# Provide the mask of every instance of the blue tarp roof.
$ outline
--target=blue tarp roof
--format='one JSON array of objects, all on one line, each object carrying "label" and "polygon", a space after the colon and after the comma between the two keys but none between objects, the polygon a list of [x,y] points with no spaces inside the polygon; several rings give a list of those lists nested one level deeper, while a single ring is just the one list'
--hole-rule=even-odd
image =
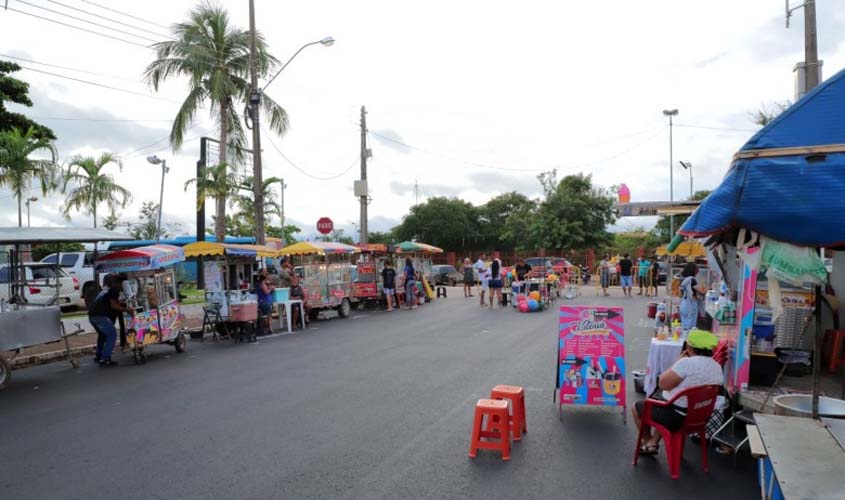
[{"label": "blue tarp roof", "polygon": [[[154,240],[133,240],[131,241],[113,242],[109,244],[108,249],[112,250],[117,249],[135,248],[143,246],[154,245],[158,243]],[[161,240],[158,244],[163,244],[177,246],[181,247],[197,241],[196,236],[181,236],[173,239]],[[226,236],[223,243],[240,244],[255,244],[255,237],[236,237]],[[206,235],[204,242],[216,242],[215,235]]]},{"label": "blue tarp roof", "polygon": [[[809,93],[754,135],[741,149],[722,182],[678,231],[683,236],[704,237],[735,228],[747,228],[778,240],[806,246],[833,247],[845,245],[845,177],[845,71],[840,71]],[[780,148],[799,148],[828,146],[839,145],[822,154],[811,154],[807,151],[765,151]],[[775,155],[755,157],[757,153]]]}]

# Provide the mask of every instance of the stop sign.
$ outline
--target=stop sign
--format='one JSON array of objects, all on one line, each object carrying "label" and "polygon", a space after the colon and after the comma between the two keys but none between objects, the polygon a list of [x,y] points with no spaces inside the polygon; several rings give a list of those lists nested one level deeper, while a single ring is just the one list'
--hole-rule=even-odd
[{"label": "stop sign", "polygon": [[333,222],[330,218],[326,217],[321,217],[317,222],[317,229],[320,233],[325,235],[331,233],[333,230]]}]

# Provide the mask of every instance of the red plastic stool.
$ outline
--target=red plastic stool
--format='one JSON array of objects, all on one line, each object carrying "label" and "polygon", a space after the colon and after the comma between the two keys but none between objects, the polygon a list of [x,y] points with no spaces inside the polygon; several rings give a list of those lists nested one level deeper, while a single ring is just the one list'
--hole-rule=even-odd
[{"label": "red plastic stool", "polygon": [[490,399],[510,401],[511,410],[510,417],[510,427],[515,441],[520,441],[523,433],[527,433],[527,423],[525,409],[524,394],[524,390],[521,386],[501,385],[497,385],[491,391]]},{"label": "red plastic stool", "polygon": [[845,344],[845,331],[839,330],[828,330],[828,334],[833,337],[829,340],[831,347],[828,365],[828,371],[831,373],[835,373],[840,363],[841,364],[845,364],[845,358],[840,354]]},{"label": "red plastic stool", "polygon": [[[478,449],[486,449],[497,450],[501,452],[503,461],[510,461],[510,427],[507,401],[486,399],[481,399],[476,403],[471,442],[468,457],[476,458]],[[494,438],[498,441],[482,441],[481,438]],[[486,426],[484,420],[485,415],[487,419]]]}]

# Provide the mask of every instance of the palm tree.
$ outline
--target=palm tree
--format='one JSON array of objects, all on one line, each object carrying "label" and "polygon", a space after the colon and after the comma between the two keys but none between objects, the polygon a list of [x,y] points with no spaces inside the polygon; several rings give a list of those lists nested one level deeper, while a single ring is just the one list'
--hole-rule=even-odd
[{"label": "palm tree", "polygon": [[[123,208],[131,199],[131,191],[115,183],[114,178],[110,175],[101,172],[108,164],[115,163],[121,171],[123,165],[113,153],[103,152],[99,158],[75,156],[71,159],[62,180],[62,192],[67,193],[64,210],[64,216],[69,218],[70,210],[84,210],[93,215],[93,227],[97,228],[97,206],[105,202],[111,214],[119,207]],[[71,184],[76,186],[68,192],[67,188]]]},{"label": "palm tree", "polygon": [[[29,190],[34,180],[39,183],[42,194],[46,196],[48,192],[56,188],[59,168],[56,163],[58,154],[56,149],[50,140],[39,136],[34,127],[30,127],[25,134],[15,127],[9,131],[0,132],[0,186],[8,186],[17,199],[18,205],[18,225],[22,228],[22,199],[25,191]],[[31,159],[30,155],[40,151],[50,154],[48,159]]]},{"label": "palm tree", "polygon": [[[197,199],[197,210],[199,211],[207,198],[212,198],[225,201],[230,196],[235,195],[240,185],[240,182],[235,174],[230,171],[227,163],[221,162],[220,164],[205,167],[205,178],[192,178],[187,181],[184,186],[186,192],[190,185],[196,183]],[[217,215],[215,217],[215,236],[218,242],[223,242],[225,237],[225,213],[224,211],[223,226],[223,233],[218,232],[221,218]]]},{"label": "palm tree", "polygon": [[[246,138],[238,110],[248,101],[250,90],[249,76],[250,58],[249,50],[250,32],[231,25],[227,11],[219,4],[208,1],[191,10],[188,21],[175,24],[171,29],[174,39],[154,44],[157,59],[146,68],[144,78],[156,91],[166,80],[183,75],[188,78],[189,91],[174,120],[170,135],[170,141],[174,151],[179,150],[199,108],[208,103],[217,123],[220,143],[219,164],[236,165],[243,160]],[[270,129],[282,136],[288,127],[288,117],[286,111],[268,96],[263,94],[261,101],[264,113],[268,116]],[[278,61],[268,52],[264,38],[256,34],[257,67],[258,75],[264,78]],[[219,242],[225,237],[226,197],[217,194],[216,203],[215,234]]]},{"label": "palm tree", "polygon": [[[253,186],[254,184],[252,176],[245,176],[238,186],[239,191],[235,197],[234,203],[241,212],[241,216],[247,219],[250,223],[254,222],[254,203],[255,199]],[[272,189],[274,184],[281,184],[282,180],[274,176],[262,180],[262,197],[265,210],[265,217],[276,216],[281,216],[281,205],[276,190]]]}]

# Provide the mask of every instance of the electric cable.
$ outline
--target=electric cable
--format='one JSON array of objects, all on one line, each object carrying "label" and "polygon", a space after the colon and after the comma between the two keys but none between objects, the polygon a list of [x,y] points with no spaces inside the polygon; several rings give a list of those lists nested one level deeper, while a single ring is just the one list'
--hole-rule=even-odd
[{"label": "electric cable", "polygon": [[48,2],[79,12],[98,18],[131,28],[136,30],[145,32],[159,37],[170,38],[170,36],[142,28],[111,18],[107,17],[76,7],[54,0],[47,0]]},{"label": "electric cable", "polygon": [[115,87],[108,85],[72,77],[42,70],[21,66],[22,69],[35,72],[70,80],[112,90],[148,98],[172,103],[181,104],[179,101],[164,98],[149,94],[138,92],[132,90]]},{"label": "electric cable", "polygon": [[155,43],[159,42],[161,40],[158,40],[128,32],[117,28],[115,28],[79,17],[51,9],[35,4],[29,2],[25,0],[15,0],[19,3],[55,14],[67,17],[68,18],[102,28],[117,32],[126,35],[132,36]]},{"label": "electric cable", "polygon": [[151,25],[166,29],[170,29],[168,27],[133,15],[114,9],[92,1],[86,0],[80,0],[83,2],[93,5],[102,9],[116,13],[136,20],[144,22]]},{"label": "electric cable", "polygon": [[330,181],[341,177],[347,174],[353,167],[357,165],[360,160],[360,157],[356,157],[354,161],[350,165],[350,166],[338,174],[324,177],[313,175],[306,171],[291,160],[281,151],[272,139],[272,137],[262,125],[262,129],[265,133],[265,137],[280,156],[290,165],[304,175],[310,178],[320,181]]}]

